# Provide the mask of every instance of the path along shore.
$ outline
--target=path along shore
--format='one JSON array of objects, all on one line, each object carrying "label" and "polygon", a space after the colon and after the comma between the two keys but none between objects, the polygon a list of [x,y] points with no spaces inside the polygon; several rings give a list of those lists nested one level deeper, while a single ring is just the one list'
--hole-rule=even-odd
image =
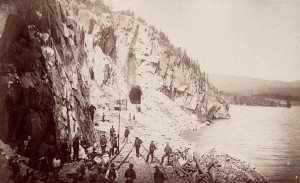
[{"label": "path along shore", "polygon": [[[149,119],[146,119],[144,113],[135,113],[135,120],[126,120],[127,113],[122,112],[120,120],[120,148],[122,149],[120,153],[112,162],[116,164],[117,168],[120,164],[119,172],[119,178],[116,182],[125,182],[124,174],[130,163],[132,163],[137,175],[137,179],[133,182],[148,183],[153,182],[154,165],[159,165],[162,172],[166,173],[167,180],[164,182],[177,182],[181,183],[188,182],[188,180],[179,177],[171,166],[166,166],[166,159],[163,166],[160,165],[161,157],[164,153],[164,147],[168,141],[174,152],[178,150],[183,150],[189,147],[192,153],[195,149],[195,145],[189,143],[179,136],[178,129],[173,129],[172,126],[167,126],[163,122],[161,125],[152,123]],[[212,177],[219,182],[260,182],[265,183],[266,179],[262,175],[255,171],[255,167],[237,159],[233,158],[228,155],[224,155],[217,153],[214,149],[208,153],[204,154],[200,153],[196,154],[190,154],[189,159],[195,159],[194,163],[198,163],[199,167],[207,172],[208,166]],[[118,133],[119,118],[118,113],[112,113],[106,116],[105,122],[102,122],[102,115],[96,114],[95,118],[96,144],[99,143],[99,134],[106,133],[107,137],[109,130],[113,125]],[[83,164],[83,161],[76,162],[66,163],[60,171],[59,178],[60,182],[73,182],[73,179],[67,178],[67,174],[75,170]],[[151,140],[153,140],[158,149],[156,150],[154,154],[157,159],[155,159],[154,163],[149,164],[144,161],[147,154],[147,150],[150,144]],[[135,137],[139,137],[143,142],[140,152],[141,157],[136,157],[135,150],[132,143]],[[129,140],[132,141],[127,144],[122,143],[123,139],[125,126],[128,126],[130,130]],[[52,173],[50,173],[49,180],[48,182],[57,182],[52,179]],[[83,180],[83,182],[87,182],[87,180]]]}]

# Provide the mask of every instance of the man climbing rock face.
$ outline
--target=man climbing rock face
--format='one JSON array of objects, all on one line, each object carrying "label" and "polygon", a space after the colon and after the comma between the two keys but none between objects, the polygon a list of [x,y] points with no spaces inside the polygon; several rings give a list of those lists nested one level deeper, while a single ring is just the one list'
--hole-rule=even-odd
[{"label": "man climbing rock face", "polygon": [[134,145],[136,149],[136,157],[139,157],[140,153],[139,154],[140,145],[142,144],[142,140],[137,137],[136,137]]}]

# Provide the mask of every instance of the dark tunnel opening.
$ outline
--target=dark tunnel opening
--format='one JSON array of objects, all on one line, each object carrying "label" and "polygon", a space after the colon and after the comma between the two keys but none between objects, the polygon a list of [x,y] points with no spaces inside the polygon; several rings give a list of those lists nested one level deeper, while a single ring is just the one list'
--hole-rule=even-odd
[{"label": "dark tunnel opening", "polygon": [[132,89],[131,89],[129,94],[130,102],[133,104],[141,104],[141,98],[142,92],[140,88],[141,87],[137,85],[137,86],[132,87]]}]

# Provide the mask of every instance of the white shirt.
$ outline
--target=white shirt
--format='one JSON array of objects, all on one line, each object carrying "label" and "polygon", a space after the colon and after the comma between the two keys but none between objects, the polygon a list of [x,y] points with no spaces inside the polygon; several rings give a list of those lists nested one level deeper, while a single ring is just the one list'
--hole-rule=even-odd
[{"label": "white shirt", "polygon": [[54,168],[60,167],[61,165],[61,160],[59,159],[54,158],[52,164]]}]

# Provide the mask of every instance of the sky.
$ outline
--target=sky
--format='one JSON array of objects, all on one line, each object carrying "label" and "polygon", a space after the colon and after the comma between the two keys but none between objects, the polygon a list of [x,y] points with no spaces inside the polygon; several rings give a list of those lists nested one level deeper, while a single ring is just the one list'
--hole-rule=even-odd
[{"label": "sky", "polygon": [[109,4],[116,10],[129,9],[133,10],[137,16],[144,18],[147,22],[166,33],[173,44],[178,47],[186,49],[190,57],[199,61],[200,67],[208,73],[237,75],[272,80],[278,80],[287,81],[300,80],[300,1],[276,0],[108,0]]}]

